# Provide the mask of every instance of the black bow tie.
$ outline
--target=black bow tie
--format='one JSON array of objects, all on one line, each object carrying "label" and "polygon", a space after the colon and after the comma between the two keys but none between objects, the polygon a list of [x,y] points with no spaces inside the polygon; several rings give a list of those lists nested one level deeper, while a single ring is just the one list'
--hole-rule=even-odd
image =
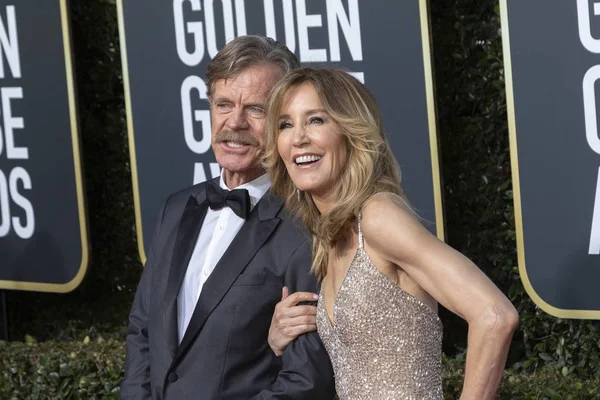
[{"label": "black bow tie", "polygon": [[207,186],[207,199],[209,206],[212,210],[219,210],[226,206],[230,208],[237,215],[241,218],[247,219],[251,209],[249,193],[246,189],[223,190],[220,186],[213,182],[209,182]]}]

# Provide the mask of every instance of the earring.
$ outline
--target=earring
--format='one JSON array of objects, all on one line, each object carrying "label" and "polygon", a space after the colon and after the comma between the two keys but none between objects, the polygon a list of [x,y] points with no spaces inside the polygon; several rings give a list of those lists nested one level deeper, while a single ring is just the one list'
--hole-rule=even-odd
[{"label": "earring", "polygon": [[297,195],[297,200],[300,201],[300,199],[301,193],[299,189],[296,189]]}]

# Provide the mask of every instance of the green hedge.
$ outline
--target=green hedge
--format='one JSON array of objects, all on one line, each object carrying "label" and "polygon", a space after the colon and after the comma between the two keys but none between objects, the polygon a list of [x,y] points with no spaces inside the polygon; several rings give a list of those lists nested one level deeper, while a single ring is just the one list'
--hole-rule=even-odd
[{"label": "green hedge", "polygon": [[[578,400],[582,399],[589,400],[600,399],[600,378],[589,379],[560,373],[551,368],[543,368],[532,374],[521,372],[516,372],[510,369],[505,372],[497,398],[508,400]],[[444,399],[459,399],[464,377],[464,358],[460,355],[456,357],[445,359],[444,368]]]},{"label": "green hedge", "polygon": [[[83,341],[59,342],[49,341],[40,344],[29,338],[28,343],[12,343],[0,342],[0,398],[7,399],[39,400],[78,399],[118,399],[124,359],[124,343],[119,340],[104,340],[99,337],[93,340],[86,337]],[[544,399],[552,400],[583,399],[600,399],[600,379],[587,380],[557,373],[551,369],[543,369],[534,374],[517,373],[512,371],[506,371],[498,398],[507,400]],[[462,387],[464,358],[460,356],[444,360],[444,379],[445,399],[458,399]]]},{"label": "green hedge", "polygon": [[28,343],[12,343],[0,342],[0,399],[49,399],[119,399],[119,385],[122,378],[125,350],[123,341],[97,339],[93,342],[86,339],[81,342],[62,342],[48,341],[40,344],[30,339]]}]

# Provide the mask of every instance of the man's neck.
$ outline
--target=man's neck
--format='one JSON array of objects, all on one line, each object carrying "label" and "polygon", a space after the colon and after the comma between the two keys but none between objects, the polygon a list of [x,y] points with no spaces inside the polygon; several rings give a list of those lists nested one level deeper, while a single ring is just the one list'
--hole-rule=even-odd
[{"label": "man's neck", "polygon": [[266,172],[261,168],[255,168],[247,170],[244,171],[234,172],[223,169],[222,171],[223,179],[225,184],[229,189],[233,189],[249,182],[250,182],[263,175]]}]

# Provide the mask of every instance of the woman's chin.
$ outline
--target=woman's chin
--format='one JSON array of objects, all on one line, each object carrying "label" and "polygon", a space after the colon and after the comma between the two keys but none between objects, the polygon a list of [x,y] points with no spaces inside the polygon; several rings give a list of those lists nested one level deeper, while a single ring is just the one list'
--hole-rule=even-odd
[{"label": "woman's chin", "polygon": [[295,183],[294,184],[296,189],[300,191],[301,192],[311,193],[312,189],[313,190],[312,186]]}]

